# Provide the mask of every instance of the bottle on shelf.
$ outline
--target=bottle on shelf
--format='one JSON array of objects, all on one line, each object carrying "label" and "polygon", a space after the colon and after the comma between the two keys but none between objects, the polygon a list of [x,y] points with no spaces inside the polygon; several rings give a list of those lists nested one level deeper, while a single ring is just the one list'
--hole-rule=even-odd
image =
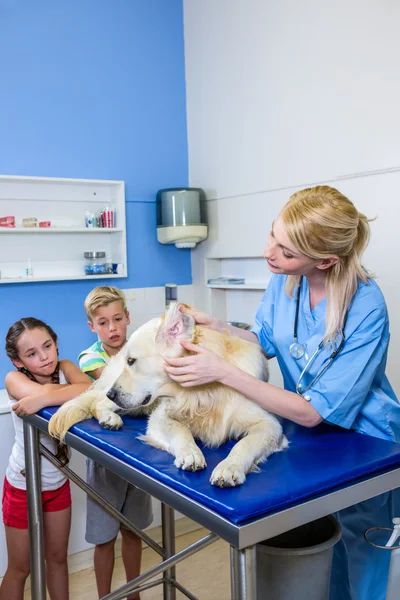
[{"label": "bottle on shelf", "polygon": [[27,277],[33,277],[33,270],[31,260],[32,259],[28,258],[28,262],[27,267],[25,271],[26,278]]}]

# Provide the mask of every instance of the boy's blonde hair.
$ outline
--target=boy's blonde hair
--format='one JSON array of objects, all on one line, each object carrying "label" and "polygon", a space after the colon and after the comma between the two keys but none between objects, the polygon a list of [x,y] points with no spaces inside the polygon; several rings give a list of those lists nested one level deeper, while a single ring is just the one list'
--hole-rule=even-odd
[{"label": "boy's blonde hair", "polygon": [[127,312],[126,298],[123,291],[111,286],[98,286],[89,293],[84,302],[84,306],[88,319],[92,322],[95,312],[101,307],[107,306],[113,302],[120,301],[122,306],[123,311]]}]

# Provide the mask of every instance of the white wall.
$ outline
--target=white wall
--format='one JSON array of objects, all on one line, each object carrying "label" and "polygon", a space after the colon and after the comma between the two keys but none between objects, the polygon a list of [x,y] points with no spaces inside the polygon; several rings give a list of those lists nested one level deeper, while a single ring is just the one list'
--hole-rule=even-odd
[{"label": "white wall", "polygon": [[[165,308],[165,291],[163,287],[126,290],[128,309],[131,315],[131,325],[129,329],[129,333],[150,319],[163,313]],[[73,515],[69,545],[69,554],[75,554],[92,546],[85,541],[86,509],[86,494],[76,486],[72,484],[72,505]],[[0,390],[0,472],[4,477],[15,435],[11,416],[8,410],[8,400],[5,390]],[[84,479],[86,475],[85,457],[73,450],[70,464],[71,468]],[[3,527],[0,527],[0,578],[4,575],[7,564],[7,554]],[[192,286],[187,286],[178,286],[177,294],[178,300],[193,305]],[[153,499],[154,520],[151,527],[161,525],[161,506],[158,500]],[[179,518],[183,515],[176,513],[176,517]],[[2,490],[2,481],[0,481],[0,490]]]},{"label": "white wall", "polygon": [[400,4],[391,0],[338,0],[331,2],[323,0],[203,0],[185,0],[185,37],[190,184],[206,187],[212,198],[234,196],[328,179],[342,175],[396,166],[399,162],[400,121],[397,117],[400,95],[400,84],[398,76]]},{"label": "white wall", "polygon": [[[196,304],[208,310],[212,293],[204,287],[204,257],[260,256],[273,220],[292,192],[308,185],[325,182],[336,186],[353,200],[359,209],[377,220],[372,225],[372,239],[363,263],[375,272],[386,297],[390,314],[392,336],[388,368],[389,378],[400,395],[400,373],[395,362],[400,350],[400,317],[396,309],[400,286],[397,263],[400,250],[397,213],[400,194],[400,118],[399,39],[400,4],[390,0],[374,1],[268,0],[184,0],[190,184],[206,189],[210,231],[209,239],[192,252],[193,283]],[[257,292],[226,292],[227,319],[252,319]]]}]

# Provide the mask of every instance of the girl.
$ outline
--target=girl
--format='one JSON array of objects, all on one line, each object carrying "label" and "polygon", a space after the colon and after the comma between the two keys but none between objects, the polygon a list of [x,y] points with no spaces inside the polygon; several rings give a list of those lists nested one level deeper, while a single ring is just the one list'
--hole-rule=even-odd
[{"label": "girl", "polygon": [[[193,386],[218,381],[235,389],[269,411],[307,427],[314,427],[323,420],[364,434],[400,442],[400,405],[385,374],[389,335],[388,315],[384,298],[378,286],[361,264],[361,257],[369,239],[369,220],[356,210],[352,202],[335,189],[325,185],[294,193],[273,225],[264,255],[273,275],[257,313],[252,332],[234,328],[203,313],[187,310],[199,323],[221,331],[229,329],[236,335],[260,345],[268,356],[277,358],[284,379],[284,390],[257,380],[213,354],[190,343],[181,344],[195,355],[178,359],[166,359],[166,370],[172,379],[184,386]],[[335,548],[331,583],[330,600],[385,600],[390,553],[377,551],[363,540],[364,531],[374,525],[392,527],[392,517],[400,517],[400,490],[396,490],[341,511],[338,516],[344,537]]]},{"label": "girl", "polygon": [[[23,600],[25,582],[30,572],[26,484],[24,473],[25,464],[22,416],[32,414],[46,406],[57,406],[77,396],[88,388],[92,382],[71,361],[58,359],[57,337],[54,331],[42,321],[32,318],[25,318],[13,324],[6,335],[6,353],[17,369],[6,376],[5,384],[10,400],[16,435],[4,482],[2,505],[8,555],[8,566],[0,588],[0,600]],[[51,600],[68,600],[68,578],[67,551],[71,517],[71,499],[69,481],[61,471],[42,458],[41,463],[41,479],[46,561],[47,584]],[[40,442],[57,455],[57,442],[40,432]]]}]

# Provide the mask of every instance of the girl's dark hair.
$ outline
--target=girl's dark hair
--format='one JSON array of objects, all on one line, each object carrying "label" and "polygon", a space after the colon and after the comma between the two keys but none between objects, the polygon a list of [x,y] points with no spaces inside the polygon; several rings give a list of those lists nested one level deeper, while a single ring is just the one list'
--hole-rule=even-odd
[{"label": "girl's dark hair", "polygon": [[[13,361],[20,360],[18,348],[18,341],[23,333],[28,330],[41,329],[47,331],[54,343],[57,344],[58,337],[52,328],[41,320],[31,317],[27,317],[15,322],[9,329],[6,336],[6,343],[5,347],[7,356]],[[59,442],[57,444],[57,458],[65,464],[69,462],[69,447]],[[60,384],[60,364],[58,360],[56,368],[51,377],[51,383],[56,384]],[[37,382],[36,377],[24,367],[20,368],[16,368],[31,380]]]},{"label": "girl's dark hair", "polygon": [[[5,347],[7,356],[13,361],[20,360],[18,346],[18,342],[22,334],[27,330],[40,329],[46,330],[54,343],[57,344],[57,335],[51,327],[42,321],[32,317],[24,318],[16,322],[10,327],[6,336],[6,345]],[[52,376],[51,382],[57,384],[59,383],[59,361]],[[24,373],[27,377],[33,381],[36,381],[35,377],[24,367],[17,369]]]}]

